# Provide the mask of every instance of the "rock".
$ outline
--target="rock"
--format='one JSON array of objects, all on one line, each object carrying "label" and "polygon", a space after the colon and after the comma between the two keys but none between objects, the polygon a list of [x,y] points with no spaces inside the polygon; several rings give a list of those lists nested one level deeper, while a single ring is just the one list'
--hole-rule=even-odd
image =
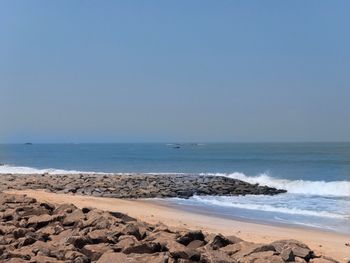
[{"label": "rock", "polygon": [[75,247],[79,249],[83,248],[86,245],[91,243],[91,241],[88,237],[84,236],[79,236],[80,235],[76,236],[70,236],[66,241],[66,243],[71,244]]},{"label": "rock", "polygon": [[38,233],[42,233],[42,234],[50,236],[51,235],[56,235],[64,231],[64,227],[59,223],[58,222],[54,222],[54,223],[49,225],[42,228],[37,231]]},{"label": "rock", "polygon": [[[0,262],[65,262],[69,263],[108,262],[143,263],[182,263],[205,262],[222,263],[228,262],[247,263],[276,263],[289,262],[332,263],[337,262],[329,258],[315,256],[311,250],[303,243],[293,240],[281,240],[268,244],[257,244],[243,241],[237,237],[212,234],[206,235],[199,231],[176,229],[170,229],[163,224],[151,225],[137,220],[121,213],[115,212],[111,213],[91,208],[79,209],[71,205],[61,205],[56,208],[52,205],[45,203],[39,203],[25,197],[14,198],[5,194],[0,194],[4,198],[0,200]],[[103,182],[85,180],[83,176],[78,178],[90,186],[87,191],[94,193],[103,194],[108,188]],[[213,186],[214,190],[220,192],[231,191],[230,185],[225,186],[225,180],[221,178],[222,184],[216,182]],[[167,181],[159,185],[155,185],[150,181],[143,182],[140,178],[138,184],[146,185],[151,184],[150,188],[161,189],[172,183]],[[127,184],[129,190],[122,190],[137,197],[141,192],[134,187],[132,181]],[[238,182],[236,189],[244,193],[252,186]],[[75,182],[69,182],[70,176],[66,175],[59,179],[74,186]],[[191,183],[191,179],[181,177],[184,184]],[[29,180],[27,184],[33,186],[38,183]],[[52,185],[53,189],[62,191],[59,186]],[[210,178],[203,178],[203,181],[210,182]],[[45,180],[41,176],[38,181]],[[173,190],[178,192],[180,187]],[[263,188],[259,190],[270,191]],[[212,192],[212,187],[207,189]]]},{"label": "rock", "polygon": [[[133,254],[131,258],[129,254],[128,261],[130,263],[168,263],[168,256],[160,253],[155,253],[153,254],[143,254],[141,255]],[[180,259],[176,262],[181,263]],[[188,262],[192,262],[194,261],[190,261]]]},{"label": "rock", "polygon": [[78,208],[72,204],[63,204],[56,207],[56,208],[53,212],[53,214],[64,214],[71,213]]},{"label": "rock", "polygon": [[44,256],[39,255],[35,255],[37,256],[32,257],[30,261],[32,263],[60,263],[64,263],[64,261],[58,260],[56,258]]},{"label": "rock", "polygon": [[295,256],[291,248],[285,248],[281,251],[280,255],[284,261],[293,261],[295,260]]},{"label": "rock", "polygon": [[71,261],[79,263],[89,263],[90,261],[88,257],[81,253],[76,251],[67,251],[65,254],[65,260],[68,261],[68,260]]},{"label": "rock", "polygon": [[121,232],[124,234],[122,235],[131,235],[135,236],[138,240],[141,240],[141,236],[142,237],[138,227],[133,224],[130,223],[128,224],[123,228]]},{"label": "rock", "polygon": [[86,245],[82,248],[81,252],[86,255],[89,259],[93,261],[97,261],[104,253],[110,252],[114,252],[110,244],[102,243],[98,244]]},{"label": "rock", "polygon": [[189,249],[196,249],[205,245],[205,241],[199,240],[193,240],[193,241],[189,243],[186,247]]},{"label": "rock", "polygon": [[34,216],[30,218],[29,218],[28,222],[28,226],[31,227],[31,226],[35,228],[36,229],[38,229],[47,225],[48,224],[57,220],[60,220],[64,217],[57,215],[51,215],[45,214],[43,215],[38,216]]},{"label": "rock", "polygon": [[85,219],[85,215],[81,210],[77,209],[71,213],[66,216],[63,221],[63,225],[66,226],[70,226],[76,224],[80,221],[84,220]]},{"label": "rock", "polygon": [[294,256],[302,258],[306,260],[307,262],[313,255],[313,251],[311,251],[309,247],[301,242],[294,240],[290,239],[292,240],[282,240],[276,241],[270,244],[275,248],[276,252],[283,253],[281,252],[285,249],[291,249],[292,253],[293,251]]},{"label": "rock", "polygon": [[177,239],[177,242],[186,246],[193,241],[196,240],[204,241],[205,238],[202,232],[200,231],[189,231]]},{"label": "rock", "polygon": [[275,252],[271,251],[264,251],[266,252],[261,252],[253,253],[248,256],[244,257],[244,258],[239,260],[238,262],[247,263],[252,263],[250,262],[259,263],[284,263],[285,261],[279,255],[275,255]]},{"label": "rock", "polygon": [[132,247],[136,245],[139,245],[140,242],[136,239],[136,237],[129,235],[124,235],[119,238],[119,242],[117,243],[115,247],[121,250],[126,249],[124,248]]},{"label": "rock", "polygon": [[275,252],[275,248],[272,245],[258,244],[247,242],[243,242],[245,241],[238,243],[232,245],[231,248],[235,251],[232,255],[233,258],[238,261],[243,261],[244,257],[248,256],[254,253],[269,251]]},{"label": "rock", "polygon": [[106,229],[96,229],[98,230],[94,230],[88,233],[88,237],[92,240],[93,243],[108,243],[109,241],[108,237],[110,233],[110,230]]},{"label": "rock", "polygon": [[128,259],[126,255],[122,253],[113,253],[107,252],[102,255],[97,262],[98,263],[124,263],[128,262]]},{"label": "rock", "polygon": [[[189,198],[195,194],[200,195],[225,195],[229,196],[234,195],[259,194],[272,195],[282,193],[287,191],[269,187],[250,184],[236,179],[217,176],[191,175],[159,175],[155,176],[149,175],[108,175],[106,179],[98,175],[87,174],[81,175],[62,175],[58,181],[56,176],[48,174],[42,175],[26,175],[26,179],[18,175],[2,176],[0,179],[0,190],[13,189],[46,189],[52,192],[74,193],[78,194],[120,198],[142,198],[165,197],[170,197]],[[39,205],[55,214],[66,213],[70,213],[77,208],[67,206],[65,207],[60,207],[53,211],[52,205],[45,203]],[[17,203],[26,204],[35,203],[35,201],[27,197],[19,197],[13,198],[9,197],[2,203]],[[122,218],[117,214],[117,218],[130,222],[133,219],[126,216]]]},{"label": "rock", "polygon": [[214,250],[216,250],[220,248],[224,247],[228,245],[233,244],[232,241],[220,234],[215,236],[214,236],[213,240],[212,240],[207,244]]},{"label": "rock", "polygon": [[192,249],[184,248],[186,249],[174,251],[170,252],[170,255],[175,259],[186,259],[194,261],[199,261],[201,257],[201,255],[200,251]]},{"label": "rock", "polygon": [[111,215],[117,218],[122,220],[122,221],[126,223],[131,222],[137,221],[136,220],[136,219],[129,216],[125,214],[118,212],[110,212]]},{"label": "rock", "polygon": [[127,247],[121,251],[125,254],[137,253],[138,254],[150,254],[161,251],[161,246],[159,243],[147,242],[148,243],[135,244],[137,245]]},{"label": "rock", "polygon": [[31,237],[23,237],[21,238],[20,238],[17,240],[18,244],[17,243],[17,248],[19,248],[30,245],[36,242],[37,240]]},{"label": "rock", "polygon": [[204,263],[232,263],[236,262],[235,260],[230,257],[225,253],[221,251],[217,250],[210,250],[203,253],[201,255],[200,261]]}]

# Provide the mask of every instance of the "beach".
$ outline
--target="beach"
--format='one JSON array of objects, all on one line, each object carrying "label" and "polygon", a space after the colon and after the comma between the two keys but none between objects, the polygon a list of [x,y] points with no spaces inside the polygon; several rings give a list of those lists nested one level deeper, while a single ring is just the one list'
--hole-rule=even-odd
[{"label": "beach", "polygon": [[350,259],[350,247],[344,245],[349,242],[349,236],[337,233],[307,229],[266,225],[250,223],[215,217],[208,215],[203,215],[181,210],[166,206],[162,202],[149,200],[130,200],[111,198],[106,198],[65,194],[58,194],[37,190],[9,190],[5,193],[14,194],[25,194],[30,197],[36,198],[39,202],[47,202],[57,204],[71,203],[75,205],[79,208],[88,207],[96,208],[107,211],[117,211],[151,224],[163,223],[168,226],[185,229],[199,230],[210,233],[220,233],[224,235],[234,235],[246,241],[257,243],[268,243],[282,239],[295,239],[306,243],[318,255],[323,255],[334,258],[340,262],[348,262]]},{"label": "beach", "polygon": [[[54,260],[68,262],[94,262],[107,251],[115,253],[126,262],[138,262],[143,258],[148,262],[245,262],[275,262],[349,263],[350,257],[350,184],[347,173],[349,166],[347,157],[350,152],[350,144],[326,143],[206,144],[171,144],[58,144],[0,145],[2,160],[0,167],[0,192],[18,196],[19,202],[12,202],[13,197],[5,197],[0,214],[0,232],[2,240],[0,244],[0,259],[20,258],[29,261],[35,261],[40,255],[40,262]],[[139,230],[133,238],[123,228],[134,228],[134,222]],[[114,226],[120,224],[108,239],[101,237],[102,233],[109,236],[108,226]],[[179,243],[178,238],[191,236],[191,242]],[[86,220],[103,223],[86,227]],[[60,207],[71,207],[61,213],[54,212]],[[23,194],[35,198],[35,202],[19,196]],[[30,221],[30,215],[34,215],[37,224]],[[53,254],[44,249],[48,245]],[[137,251],[134,257],[127,253]]]}]

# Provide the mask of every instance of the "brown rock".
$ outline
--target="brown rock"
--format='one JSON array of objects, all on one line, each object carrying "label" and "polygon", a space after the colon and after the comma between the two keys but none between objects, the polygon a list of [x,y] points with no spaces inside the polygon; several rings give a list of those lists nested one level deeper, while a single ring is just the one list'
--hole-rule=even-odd
[{"label": "brown rock", "polygon": [[86,236],[82,236],[78,235],[76,236],[70,236],[66,241],[67,244],[71,244],[75,247],[79,249],[83,248],[86,245],[91,243],[91,240]]},{"label": "brown rock", "polygon": [[102,243],[100,244],[85,245],[82,249],[81,252],[86,255],[89,259],[93,261],[97,261],[104,253],[109,252],[113,252],[113,250],[110,244]]},{"label": "brown rock", "polygon": [[175,259],[186,259],[195,261],[199,261],[201,257],[201,255],[200,251],[192,249],[188,249],[186,248],[182,250],[178,250],[176,251],[170,252],[170,255]]},{"label": "brown rock", "polygon": [[122,235],[131,235],[135,236],[139,241],[141,238],[142,237],[138,227],[133,224],[130,223],[128,224],[123,228],[121,232],[124,234]]},{"label": "brown rock", "polygon": [[127,256],[125,254],[121,253],[111,253],[107,252],[102,255],[97,262],[98,263],[124,263],[128,262]]},{"label": "brown rock", "polygon": [[220,248],[224,247],[228,245],[233,244],[229,239],[220,234],[215,236],[214,237],[208,244],[213,250],[216,250]]},{"label": "brown rock", "polygon": [[67,251],[65,254],[65,258],[66,262],[68,260],[75,262],[82,263],[87,263],[91,261],[83,254],[76,251]]},{"label": "brown rock", "polygon": [[56,258],[44,256],[39,255],[35,255],[37,256],[32,257],[30,261],[32,263],[64,263],[64,261],[58,260]]},{"label": "brown rock", "polygon": [[275,248],[277,252],[281,253],[284,249],[286,249],[290,248],[295,256],[305,259],[307,262],[313,255],[313,251],[311,251],[309,247],[303,243],[296,240],[291,240],[282,240],[276,241],[270,244]]},{"label": "brown rock", "polygon": [[109,241],[108,237],[110,233],[110,230],[106,229],[96,229],[98,230],[94,230],[88,233],[88,237],[92,240],[93,243],[107,243]]},{"label": "brown rock", "polygon": [[158,243],[150,242],[146,242],[148,243],[137,244],[133,246],[127,247],[121,251],[125,254],[137,253],[138,254],[150,254],[161,251],[161,245]]},{"label": "brown rock", "polygon": [[250,255],[243,258],[243,259],[239,260],[239,262],[246,263],[252,263],[250,262],[259,263],[284,263],[285,261],[279,255],[275,255],[275,252],[271,251],[264,251],[266,252],[261,252],[250,254]]},{"label": "brown rock", "polygon": [[77,209],[73,211],[73,212],[69,214],[64,218],[63,223],[64,226],[68,226],[76,224],[80,221],[86,218],[85,217],[84,213],[79,209]]},{"label": "brown rock", "polygon": [[125,249],[126,248],[134,246],[139,244],[139,242],[136,238],[136,237],[129,235],[125,235],[120,237],[118,243],[114,246],[117,248],[121,250]]},{"label": "brown rock", "polygon": [[205,238],[203,233],[201,232],[203,231],[189,231],[184,234],[177,239],[177,242],[186,246],[193,241],[196,240],[204,241]]},{"label": "brown rock", "polygon": [[204,263],[232,263],[236,262],[235,260],[230,257],[225,253],[221,251],[217,250],[207,250],[206,252],[201,254],[201,256],[200,261]]},{"label": "brown rock", "polygon": [[[162,253],[155,253],[153,254],[144,254],[140,255],[134,254],[131,256],[130,254],[128,257],[128,263],[168,263],[168,257],[165,253],[165,255]],[[182,262],[180,258],[177,262],[178,263]],[[190,262],[194,262],[192,261],[187,261]]]},{"label": "brown rock", "polygon": [[189,249],[196,249],[205,245],[205,241],[197,240],[193,240],[193,241],[189,243],[186,247]]},{"label": "brown rock", "polygon": [[51,215],[45,214],[43,215],[30,217],[28,221],[28,226],[31,226],[37,229],[41,228],[52,222],[57,221],[62,219],[64,217],[57,215]]},{"label": "brown rock", "polygon": [[238,261],[243,261],[244,257],[248,256],[254,253],[269,251],[275,251],[275,249],[272,245],[258,244],[248,242],[244,242],[245,241],[232,245],[232,248],[237,251],[236,253],[232,254],[232,257]]},{"label": "brown rock", "polygon": [[71,213],[78,208],[75,205],[71,204],[61,204],[63,205],[59,205],[53,212],[53,214],[62,214]]},{"label": "brown rock", "polygon": [[285,248],[281,251],[280,255],[284,261],[293,261],[295,260],[295,256],[291,248]]}]

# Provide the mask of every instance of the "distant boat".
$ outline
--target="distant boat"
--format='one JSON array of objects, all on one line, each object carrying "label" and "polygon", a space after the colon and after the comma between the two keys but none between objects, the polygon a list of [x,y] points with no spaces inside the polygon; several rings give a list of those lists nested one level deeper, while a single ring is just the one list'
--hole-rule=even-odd
[{"label": "distant boat", "polygon": [[24,144],[26,145],[33,145],[33,143],[31,143],[27,142],[27,143]]}]

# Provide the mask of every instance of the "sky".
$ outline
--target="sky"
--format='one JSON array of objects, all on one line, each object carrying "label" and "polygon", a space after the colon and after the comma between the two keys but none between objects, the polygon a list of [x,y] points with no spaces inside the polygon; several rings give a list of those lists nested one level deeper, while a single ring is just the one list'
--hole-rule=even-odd
[{"label": "sky", "polygon": [[188,142],[213,142],[350,141],[350,1],[263,1],[201,0],[179,1],[34,1],[2,0],[0,7],[0,142]]}]

